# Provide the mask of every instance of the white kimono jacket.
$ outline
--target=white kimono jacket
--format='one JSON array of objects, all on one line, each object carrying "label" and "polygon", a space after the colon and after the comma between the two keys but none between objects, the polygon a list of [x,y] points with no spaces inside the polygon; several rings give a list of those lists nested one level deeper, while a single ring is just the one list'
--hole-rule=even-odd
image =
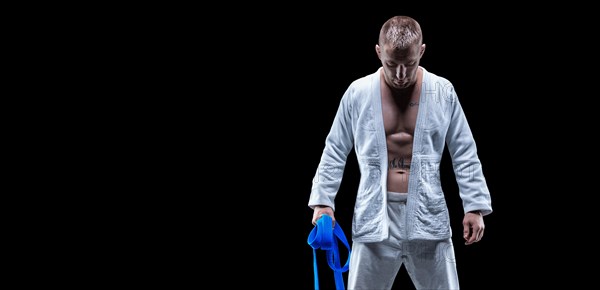
[{"label": "white kimono jacket", "polygon": [[[452,234],[447,206],[441,185],[439,172],[444,146],[448,146],[464,211],[480,210],[484,216],[492,212],[490,194],[483,174],[474,139],[452,84],[446,79],[429,72],[423,69],[423,81],[414,135],[413,152],[408,189],[406,233],[403,238],[434,240],[450,238]],[[388,237],[387,200],[387,169],[388,164],[386,144],[381,105],[380,81],[380,69],[376,72],[356,80],[348,87],[342,98],[326,141],[322,156],[313,183],[308,205],[312,208],[317,205],[331,206],[335,211],[335,199],[342,181],[343,173],[349,152],[354,148],[358,162],[361,175],[356,198],[352,224],[352,240],[360,242],[372,242],[381,241]]]}]

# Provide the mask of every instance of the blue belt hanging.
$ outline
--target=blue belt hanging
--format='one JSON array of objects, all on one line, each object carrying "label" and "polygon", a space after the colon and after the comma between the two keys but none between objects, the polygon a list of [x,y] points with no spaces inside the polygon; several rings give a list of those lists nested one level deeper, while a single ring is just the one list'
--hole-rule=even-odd
[{"label": "blue belt hanging", "polygon": [[[324,215],[317,220],[317,224],[310,233],[308,239],[308,243],[313,249],[313,257],[315,290],[319,290],[319,284],[317,266],[317,249],[325,250],[326,252],[328,265],[334,272],[336,290],[344,290],[345,288],[342,273],[348,271],[351,251],[351,248],[347,240],[345,235],[338,222],[336,222],[334,227],[332,227],[332,218],[328,215]],[[339,251],[337,238],[344,244],[348,250],[348,258],[344,266],[341,268]]]}]

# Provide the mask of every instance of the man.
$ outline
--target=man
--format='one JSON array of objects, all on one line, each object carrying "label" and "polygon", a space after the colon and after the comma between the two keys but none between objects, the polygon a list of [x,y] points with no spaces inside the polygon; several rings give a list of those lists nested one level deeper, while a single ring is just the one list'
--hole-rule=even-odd
[{"label": "man", "polygon": [[465,116],[451,82],[428,71],[419,64],[426,48],[419,22],[409,17],[396,15],[383,24],[375,49],[382,65],[377,71],[352,82],[343,95],[326,141],[324,150],[314,179],[308,206],[314,210],[313,225],[323,215],[330,215],[335,224],[335,198],[341,183],[348,153],[354,148],[361,174],[353,213],[352,230],[352,248],[348,276],[348,289],[390,290],[402,263],[417,289],[459,289],[448,209],[440,182],[439,166],[446,145],[450,154],[464,210],[463,235],[467,245],[480,241],[484,232],[484,217],[492,212],[490,194],[484,177],[475,142]]}]

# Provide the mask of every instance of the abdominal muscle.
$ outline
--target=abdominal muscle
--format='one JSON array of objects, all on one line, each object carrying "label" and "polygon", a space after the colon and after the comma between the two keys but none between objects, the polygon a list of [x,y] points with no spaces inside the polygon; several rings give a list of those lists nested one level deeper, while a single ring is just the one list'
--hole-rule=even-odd
[{"label": "abdominal muscle", "polygon": [[388,191],[407,194],[408,192],[408,187],[411,163],[413,135],[404,132],[401,132],[393,134],[387,136],[388,160],[387,189]]}]

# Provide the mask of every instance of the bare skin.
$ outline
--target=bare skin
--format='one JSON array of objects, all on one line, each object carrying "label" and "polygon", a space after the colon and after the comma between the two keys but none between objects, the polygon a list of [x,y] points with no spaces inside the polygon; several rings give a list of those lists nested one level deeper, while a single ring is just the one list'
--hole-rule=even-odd
[{"label": "bare skin", "polygon": [[398,91],[388,86],[382,77],[381,91],[384,127],[386,138],[388,159],[387,190],[403,194],[408,193],[408,184],[415,128],[419,101],[422,73],[419,68],[417,75],[416,82],[403,90]]}]

